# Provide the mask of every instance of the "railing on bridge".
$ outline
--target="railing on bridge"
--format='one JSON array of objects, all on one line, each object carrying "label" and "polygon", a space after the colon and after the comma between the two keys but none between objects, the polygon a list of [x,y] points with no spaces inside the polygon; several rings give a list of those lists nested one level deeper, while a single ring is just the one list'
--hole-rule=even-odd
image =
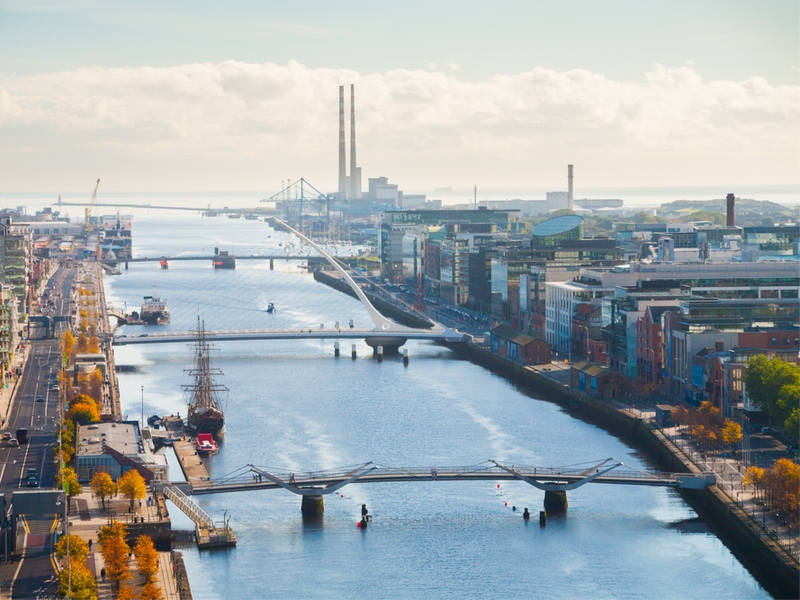
[{"label": "railing on bridge", "polygon": [[492,460],[465,467],[388,467],[368,463],[323,471],[295,472],[247,465],[192,492],[194,494],[203,494],[238,491],[249,489],[275,489],[281,487],[297,494],[328,494],[349,483],[401,481],[520,480],[540,489],[574,489],[589,482],[690,488],[697,489],[714,484],[716,479],[709,475],[699,476],[681,473],[649,472],[639,470],[612,459],[600,461],[554,468],[525,465],[505,465]]}]

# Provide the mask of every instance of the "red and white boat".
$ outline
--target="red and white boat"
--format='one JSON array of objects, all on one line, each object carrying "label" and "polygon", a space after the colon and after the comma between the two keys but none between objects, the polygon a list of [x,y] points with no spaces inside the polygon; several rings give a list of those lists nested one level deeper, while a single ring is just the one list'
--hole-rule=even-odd
[{"label": "red and white boat", "polygon": [[198,455],[205,456],[209,456],[215,454],[219,451],[219,446],[210,433],[199,433],[195,440],[194,445]]}]

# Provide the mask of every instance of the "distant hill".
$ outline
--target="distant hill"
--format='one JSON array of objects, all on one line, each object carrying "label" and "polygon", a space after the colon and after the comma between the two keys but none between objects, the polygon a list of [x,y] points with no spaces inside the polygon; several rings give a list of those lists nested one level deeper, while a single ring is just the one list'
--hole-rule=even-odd
[{"label": "distant hill", "polygon": [[[737,218],[749,216],[756,217],[771,216],[775,217],[786,216],[797,216],[797,207],[778,204],[773,202],[739,198],[737,196],[735,206]],[[726,199],[715,199],[706,201],[680,200],[662,204],[659,210],[659,214],[664,215],[687,209],[694,211],[700,210],[725,213],[727,209]]]}]

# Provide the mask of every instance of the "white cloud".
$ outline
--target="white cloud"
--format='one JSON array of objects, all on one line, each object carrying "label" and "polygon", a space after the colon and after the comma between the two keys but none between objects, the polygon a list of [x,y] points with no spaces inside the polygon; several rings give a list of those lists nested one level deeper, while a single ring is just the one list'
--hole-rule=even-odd
[{"label": "white cloud", "polygon": [[177,186],[193,190],[185,165],[188,161],[204,165],[197,184],[220,189],[258,187],[295,172],[334,186],[339,85],[355,83],[360,162],[367,177],[385,173],[408,188],[482,178],[490,185],[533,186],[553,168],[560,182],[564,163],[581,161],[585,181],[600,185],[716,183],[746,176],[749,182],[793,183],[797,175],[799,86],[773,86],[758,76],[744,81],[704,81],[691,65],[669,68],[654,64],[642,82],[618,82],[581,69],[561,72],[540,68],[514,75],[498,75],[482,82],[467,82],[438,71],[395,70],[363,76],[350,70],[312,69],[292,61],[285,66],[229,61],[217,64],[190,64],[166,68],[89,68],[21,77],[0,77],[0,129],[6,166],[0,173],[3,188],[53,187],[57,182],[33,184],[33,172],[42,174],[44,158],[58,152],[64,161],[48,177],[68,177],[75,162],[108,161],[112,170],[111,155],[127,169],[146,171],[155,163],[163,173],[150,180],[149,189]]}]

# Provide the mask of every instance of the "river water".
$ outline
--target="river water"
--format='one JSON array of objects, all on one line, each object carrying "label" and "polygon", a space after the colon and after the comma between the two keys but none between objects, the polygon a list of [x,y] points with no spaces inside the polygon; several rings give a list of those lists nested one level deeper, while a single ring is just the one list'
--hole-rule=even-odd
[{"label": "river water", "polygon": [[[303,524],[299,498],[282,489],[197,497],[198,504],[218,520],[226,510],[239,541],[236,549],[208,552],[183,550],[194,598],[584,598],[756,598],[769,596],[715,536],[702,530],[694,534],[675,524],[697,516],[675,491],[657,488],[589,485],[570,493],[568,516],[549,519],[546,528],[520,518],[524,506],[538,515],[544,493],[522,483],[441,482],[351,485],[326,499],[322,524]],[[599,428],[572,418],[552,404],[527,396],[502,379],[430,343],[410,343],[411,365],[405,368],[399,358],[374,362],[364,342],[357,344],[358,360],[350,360],[349,342],[343,344],[343,358],[333,359],[333,342],[321,341],[221,342],[212,357],[230,391],[226,403],[226,435],[220,453],[208,460],[212,477],[221,477],[247,464],[297,471],[327,469],[371,461],[386,466],[465,466],[493,459],[507,463],[561,466],[612,457],[640,469],[651,468],[636,451]],[[122,275],[105,278],[108,301],[134,309],[154,286],[171,304],[173,329],[193,328],[199,315],[209,329],[280,326],[303,327],[335,319],[367,325],[364,313],[357,301],[315,282],[294,263],[279,263],[273,272],[263,263],[240,261],[235,271],[214,272],[207,262],[174,262],[164,271],[155,263],[133,263]],[[137,216],[134,225],[134,254],[171,255],[209,252],[214,245],[241,253],[283,250],[286,238],[261,222],[167,214]],[[186,411],[180,385],[189,382],[184,369],[191,367],[192,349],[181,344],[117,347],[117,364],[140,366],[140,372],[119,374],[123,408],[129,418]],[[364,502],[375,517],[367,532],[355,527]],[[189,528],[189,521],[173,508],[174,526]],[[264,313],[266,301],[277,302],[277,314]],[[154,330],[130,327],[128,334]]]}]

